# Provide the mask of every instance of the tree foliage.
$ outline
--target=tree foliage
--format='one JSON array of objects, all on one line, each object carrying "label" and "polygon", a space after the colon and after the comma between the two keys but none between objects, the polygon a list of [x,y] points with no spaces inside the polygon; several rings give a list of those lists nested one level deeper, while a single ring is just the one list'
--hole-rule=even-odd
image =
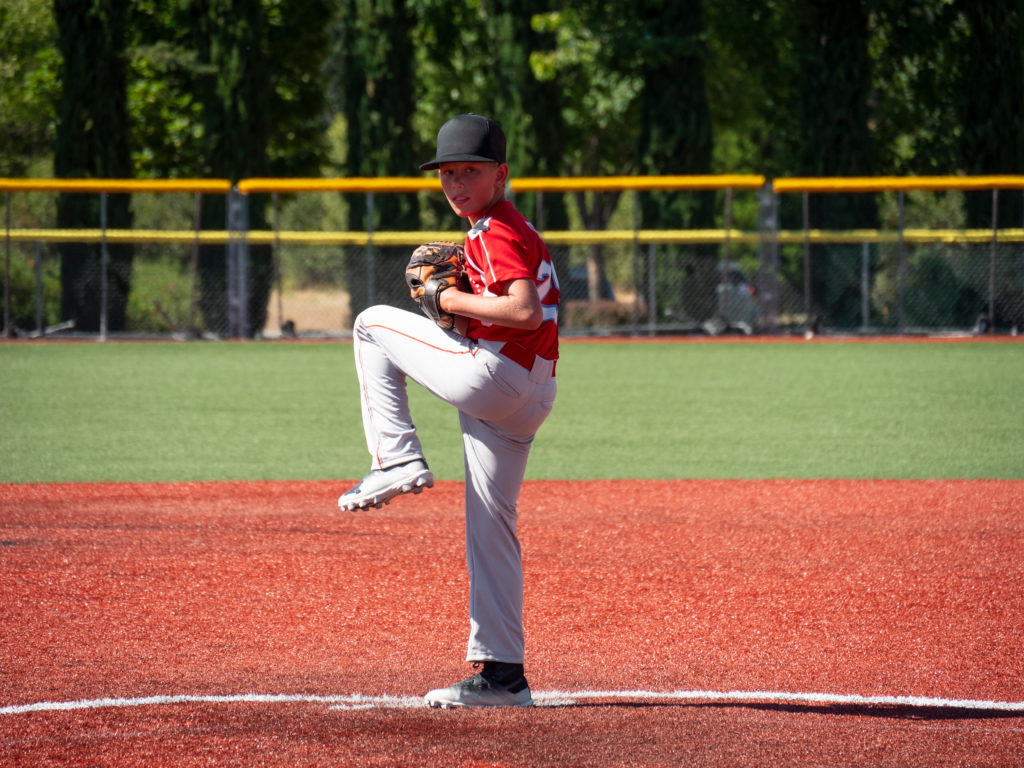
[{"label": "tree foliage", "polygon": [[[530,65],[532,53],[549,47],[554,36],[532,24],[535,15],[550,8],[543,0],[411,0],[418,21],[414,30],[417,106],[413,122],[422,144],[421,152],[428,157],[432,151],[434,138],[440,125],[454,114],[469,112],[488,114],[504,126],[508,135],[508,158],[514,183],[515,176],[552,176],[565,174],[565,126],[561,111],[565,92],[560,81],[540,78]],[[567,221],[563,201],[558,196],[544,200],[545,221],[535,222],[540,226],[566,227]],[[526,199],[516,199],[524,210],[533,210]],[[446,207],[439,204],[431,214]]]},{"label": "tree foliage", "polygon": [[[413,63],[407,46],[416,20],[407,5],[400,0],[340,0],[330,64],[332,102],[345,116],[348,128],[347,138],[346,171],[352,176],[408,175],[416,171],[418,157],[412,122],[415,106]],[[397,229],[415,226],[418,222],[418,209],[414,199],[394,196],[379,202],[376,228],[383,227]],[[352,224],[362,225],[366,207],[353,207],[359,219]]]},{"label": "tree foliage", "polygon": [[[196,96],[200,128],[192,133],[200,137],[199,175],[236,181],[242,178],[272,175],[311,175],[319,173],[326,144],[326,101],[318,74],[328,49],[327,24],[331,15],[326,0],[180,0],[179,15],[168,20],[181,21],[188,34],[184,56],[177,57],[182,72],[190,75]],[[207,327],[219,330],[228,326],[223,296],[226,289],[225,249],[206,245],[201,250],[199,267],[202,283],[200,302]],[[248,316],[252,330],[264,327],[274,272],[270,246],[254,245],[250,247]],[[227,220],[226,200],[218,195],[203,198],[203,222],[223,222]],[[267,227],[267,200],[254,197],[248,200],[248,227],[258,230]],[[156,6],[150,18],[160,18]]]},{"label": "tree foliage", "polygon": [[[631,28],[631,34],[619,38],[629,45],[622,55],[635,51],[642,88],[638,100],[638,133],[634,145],[639,172],[647,174],[708,174],[712,165],[712,130],[706,78],[707,34],[701,3],[697,0],[686,1],[642,0],[633,4],[636,23]],[[713,199],[707,194],[693,198],[655,193],[642,198],[642,225],[652,228],[690,227],[710,227],[713,223]]]},{"label": "tree foliage", "polygon": [[[711,125],[705,78],[706,31],[700,2],[590,0],[534,17],[534,28],[554,34],[554,47],[531,54],[531,64],[537,78],[562,83],[563,153],[571,175],[646,174],[708,174],[711,166]],[[639,222],[648,227],[711,226],[713,199],[709,196],[668,195],[655,192],[640,197]],[[586,229],[603,229],[619,204],[619,193],[579,193],[573,195],[580,219]],[[604,271],[602,248],[593,245],[587,258],[589,299],[597,300]]]},{"label": "tree foliage", "polygon": [[56,28],[51,9],[32,0],[0,0],[0,176],[21,176],[25,174],[33,157],[47,152],[54,138],[55,106],[58,97],[60,57],[56,45]]},{"label": "tree foliage", "polygon": [[[515,176],[752,172],[773,176],[1024,172],[1024,7],[1019,0],[853,0],[839,4],[821,0],[580,0],[571,4],[524,0],[98,0],[89,3],[0,0],[0,175],[24,175],[34,159],[52,153],[57,175],[214,176],[407,175],[430,154],[438,126],[456,112],[489,113],[506,126],[514,184]],[[710,198],[650,195],[639,201],[644,226],[706,226],[718,216]],[[450,215],[439,197],[377,196],[375,227],[437,226]],[[811,225],[870,227],[879,219],[874,198],[819,196],[812,204]],[[588,228],[602,228],[623,205],[617,195],[578,195],[575,219]],[[269,262],[256,250],[251,316],[259,323],[269,285]],[[96,201],[62,202],[62,222],[97,225]],[[546,198],[542,226],[567,227],[570,217],[561,196]],[[966,196],[968,225],[990,223],[991,198]],[[329,125],[340,125],[346,152],[330,165],[327,139]],[[1019,200],[1000,197],[1000,223],[1019,223]],[[209,227],[224,221],[223,201],[208,200],[202,216]],[[213,292],[223,257],[209,251],[205,270]],[[350,226],[365,225],[365,201],[352,199]],[[130,210],[111,199],[110,223],[131,221]],[[265,223],[265,201],[252,200],[250,225]],[[792,225],[801,212],[791,206],[782,213]],[[118,278],[128,283],[130,255]],[[516,201],[529,212],[530,198]]]},{"label": "tree foliage", "polygon": [[897,174],[918,174],[951,173],[958,167],[956,147],[960,130],[956,117],[954,95],[959,87],[957,53],[967,32],[966,21],[955,9],[952,3],[935,0],[872,0],[870,53],[873,64],[876,133],[880,167]]},{"label": "tree foliage", "polygon": [[[686,2],[591,0],[553,6],[536,0],[213,0],[132,0],[115,5],[129,12],[123,29],[133,170],[138,175],[196,175],[244,163],[273,174],[317,173],[325,164],[325,132],[334,114],[343,114],[359,78],[378,113],[350,113],[350,132],[369,138],[350,153],[343,172],[410,172],[401,155],[418,158],[430,145],[439,122],[457,111],[489,112],[511,127],[510,158],[518,175],[646,172],[668,161],[643,161],[661,135],[707,131],[685,123],[701,119],[699,102],[674,100],[667,93],[698,99],[703,91],[711,114],[710,139],[684,151],[703,153],[710,141],[713,170],[763,172],[770,176],[814,172],[946,173],[1020,169],[1023,28],[1020,0],[859,0],[841,5],[812,0]],[[54,134],[56,96],[62,87],[54,17],[58,7],[23,0],[0,0],[0,155],[12,175],[24,171],[24,158],[43,152]],[[216,99],[254,104],[244,115],[213,103]],[[229,148],[212,135],[238,128],[239,141]],[[236,47],[209,49],[205,41],[214,31]],[[674,156],[682,167],[705,165],[704,160]],[[321,68],[327,46],[333,47],[331,68]],[[835,135],[834,143],[813,140],[825,130]],[[388,82],[405,91],[388,95]]]},{"label": "tree foliage", "polygon": [[753,5],[746,0],[720,0],[705,4],[708,44],[707,88],[713,127],[713,170],[725,173],[762,173],[771,177],[793,172],[791,162],[799,129],[798,107],[800,78],[790,10],[791,0],[764,0]]},{"label": "tree foliage", "polygon": [[[54,171],[59,178],[125,178],[131,176],[125,61],[124,56],[127,21],[126,5],[116,0],[96,0],[85,8],[72,0],[55,0],[54,7],[62,65],[60,70],[62,87],[57,113]],[[62,319],[74,321],[78,330],[93,331],[101,330],[103,298],[107,300],[108,329],[115,332],[124,328],[126,304],[131,281],[132,245],[106,245],[108,258],[106,293],[101,279],[104,255],[100,246],[80,243],[61,244]],[[96,228],[103,223],[112,228],[130,228],[133,222],[128,196],[111,196],[103,211],[104,200],[91,195],[70,193],[59,196],[56,221],[61,228]]]},{"label": "tree foliage", "polygon": [[[840,4],[827,0],[795,0],[792,7],[800,79],[799,138],[796,149],[797,176],[874,176],[876,166],[874,136],[870,128],[871,73],[868,52],[869,33],[866,0],[848,0]],[[829,248],[815,247],[810,277],[813,297],[824,297],[829,291],[830,322],[851,326],[858,315],[860,294],[856,276],[842,269],[842,257]],[[877,204],[874,196],[858,194],[811,195],[808,204],[810,226],[841,229],[872,228],[877,227]],[[836,277],[846,273],[845,282]]]},{"label": "tree foliage", "polygon": [[[1024,3],[1019,0],[994,0],[984,3],[975,3],[959,0],[954,4],[969,31],[960,39],[956,57],[959,64],[959,80],[954,101],[960,132],[958,146],[959,165],[966,173],[985,174],[1024,173],[1024,36]],[[991,225],[992,213],[991,200],[979,195],[971,195],[967,202],[968,225],[980,226]],[[1004,223],[1021,224],[1019,200],[1012,201],[1005,194],[997,218]]]},{"label": "tree foliage", "polygon": [[[407,4],[401,0],[340,0],[329,64],[332,102],[344,116],[348,130],[345,169],[352,176],[410,175],[418,165],[412,119],[415,107],[414,96],[413,63],[408,46],[415,20]],[[346,274],[353,286],[360,277],[369,281],[367,292],[353,291],[349,297],[352,317],[399,282],[406,251],[392,248],[378,250],[361,258],[351,257],[345,261]],[[356,196],[350,206],[350,226],[372,229],[414,229],[419,223],[419,200],[411,195]]]}]

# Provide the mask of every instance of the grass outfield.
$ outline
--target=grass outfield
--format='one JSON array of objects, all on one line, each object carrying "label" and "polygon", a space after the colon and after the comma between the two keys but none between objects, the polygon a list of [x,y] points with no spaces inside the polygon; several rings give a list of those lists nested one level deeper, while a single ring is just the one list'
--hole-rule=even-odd
[{"label": "grass outfield", "polygon": [[[1009,341],[988,343],[679,343],[669,342],[564,343],[558,369],[559,397],[552,415],[537,437],[528,472],[528,478],[1024,478],[1024,344]],[[101,481],[167,481],[358,478],[368,469],[350,343],[166,343],[0,344],[0,482]],[[412,385],[412,408],[431,467],[443,479],[462,478],[461,443],[455,411]]]}]

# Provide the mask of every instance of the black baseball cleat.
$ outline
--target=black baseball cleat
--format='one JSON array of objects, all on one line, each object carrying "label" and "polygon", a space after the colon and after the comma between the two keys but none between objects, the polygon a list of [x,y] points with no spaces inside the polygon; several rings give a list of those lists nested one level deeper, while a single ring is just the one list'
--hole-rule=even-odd
[{"label": "black baseball cleat", "polygon": [[426,694],[425,701],[430,707],[443,709],[467,707],[517,707],[532,706],[533,702],[528,683],[523,671],[523,665],[489,661],[483,662],[481,671],[469,678],[446,688],[432,690]]},{"label": "black baseball cleat", "polygon": [[418,459],[400,465],[381,470],[374,470],[369,473],[354,487],[341,496],[338,501],[339,509],[346,510],[367,509],[371,507],[380,508],[396,496],[407,493],[420,494],[423,489],[432,487],[434,483],[433,474],[423,459]]}]

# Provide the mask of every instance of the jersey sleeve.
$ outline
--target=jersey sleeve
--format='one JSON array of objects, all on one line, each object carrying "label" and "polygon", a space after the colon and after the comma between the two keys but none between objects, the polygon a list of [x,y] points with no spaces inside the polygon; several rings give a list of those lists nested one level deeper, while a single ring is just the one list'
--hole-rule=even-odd
[{"label": "jersey sleeve", "polygon": [[502,284],[518,279],[533,279],[535,269],[528,264],[530,257],[522,239],[513,229],[502,222],[492,219],[486,223],[487,228],[471,236],[472,245],[467,254],[467,264],[471,281],[474,282],[474,291],[484,295],[499,295]]}]

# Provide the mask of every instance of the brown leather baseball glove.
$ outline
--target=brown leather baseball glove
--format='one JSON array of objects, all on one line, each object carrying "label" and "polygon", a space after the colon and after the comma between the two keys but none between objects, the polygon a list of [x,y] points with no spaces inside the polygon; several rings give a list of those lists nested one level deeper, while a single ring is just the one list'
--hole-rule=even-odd
[{"label": "brown leather baseball glove", "polygon": [[406,267],[405,278],[411,296],[419,305],[424,314],[445,330],[452,330],[455,326],[455,317],[440,308],[440,294],[448,288],[455,287],[460,290],[469,290],[469,284],[466,274],[463,248],[455,242],[439,242],[426,243],[415,249]]}]

